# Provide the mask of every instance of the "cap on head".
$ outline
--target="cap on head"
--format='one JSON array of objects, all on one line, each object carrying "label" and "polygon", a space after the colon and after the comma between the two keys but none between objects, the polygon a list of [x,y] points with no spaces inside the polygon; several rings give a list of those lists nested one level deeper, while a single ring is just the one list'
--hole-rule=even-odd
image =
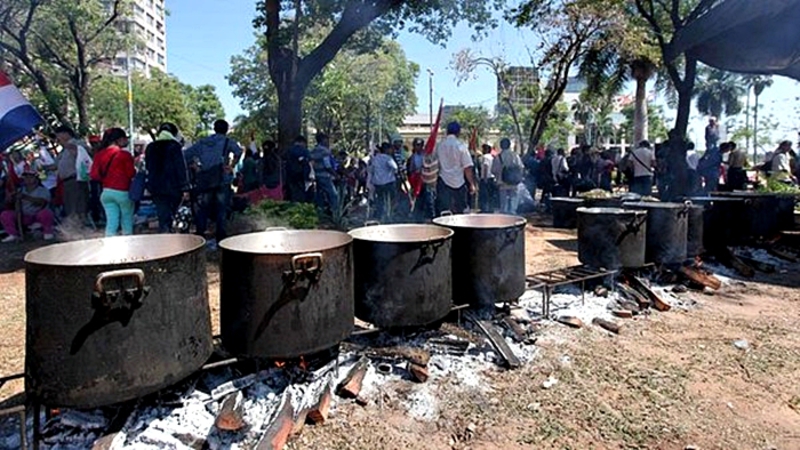
[{"label": "cap on head", "polygon": [[448,123],[446,131],[448,135],[459,135],[461,130],[461,127],[459,123],[455,121]]},{"label": "cap on head", "polygon": [[418,137],[413,139],[413,145],[415,146],[420,145],[424,145],[424,140],[421,138]]}]

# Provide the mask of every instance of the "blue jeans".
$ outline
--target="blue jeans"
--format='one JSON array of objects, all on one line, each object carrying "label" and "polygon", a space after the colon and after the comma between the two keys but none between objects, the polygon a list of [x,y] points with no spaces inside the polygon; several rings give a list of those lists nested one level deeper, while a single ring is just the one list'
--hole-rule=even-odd
[{"label": "blue jeans", "polygon": [[435,200],[435,186],[426,184],[423,184],[414,206],[414,216],[417,222],[423,223],[434,218],[436,213]]},{"label": "blue jeans", "polygon": [[128,191],[123,191],[105,188],[100,196],[100,200],[105,212],[106,218],[105,236],[113,236],[117,235],[118,229],[121,227],[123,235],[133,235],[133,225],[134,203],[128,198]]},{"label": "blue jeans", "polygon": [[652,186],[653,176],[639,176],[632,179],[630,188],[631,192],[644,196],[649,196],[652,192]]},{"label": "blue jeans", "polygon": [[513,215],[517,214],[519,203],[519,197],[518,190],[516,187],[512,189],[499,189],[500,205],[500,209],[502,213],[507,214]]},{"label": "blue jeans", "polygon": [[227,208],[226,202],[227,196],[226,190],[221,187],[213,190],[198,192],[196,195],[196,207],[195,218],[196,234],[204,237],[207,230],[209,220],[213,215],[216,226],[216,238],[218,242],[226,238],[225,227]]},{"label": "blue jeans", "polygon": [[326,202],[330,208],[331,212],[335,212],[339,206],[339,201],[338,194],[331,178],[329,177],[318,177],[316,181],[317,187],[317,207],[324,209]]}]

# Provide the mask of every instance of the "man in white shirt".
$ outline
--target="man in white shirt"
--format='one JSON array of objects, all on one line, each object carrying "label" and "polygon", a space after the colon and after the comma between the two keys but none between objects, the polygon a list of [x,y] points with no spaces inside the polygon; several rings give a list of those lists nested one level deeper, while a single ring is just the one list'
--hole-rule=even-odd
[{"label": "man in white shirt", "polygon": [[633,151],[630,157],[633,169],[633,179],[631,183],[631,191],[643,196],[647,196],[651,195],[652,191],[653,176],[655,164],[655,156],[648,141],[644,140]]},{"label": "man in white shirt", "polygon": [[771,162],[771,174],[776,180],[789,183],[793,182],[790,153],[792,148],[792,143],[789,141],[782,141],[774,153]]},{"label": "man in white shirt", "polygon": [[458,122],[451,122],[447,127],[447,135],[445,139],[437,144],[435,151],[439,166],[439,177],[437,183],[437,213],[444,211],[450,211],[456,214],[463,213],[467,206],[467,193],[475,194],[476,190],[473,168],[473,162],[466,145],[458,139],[461,128]]},{"label": "man in white shirt", "polygon": [[482,154],[478,159],[480,167],[479,174],[479,207],[481,212],[492,212],[494,209],[494,194],[496,179],[492,171],[494,157],[492,154],[492,147],[488,144],[482,144]]}]

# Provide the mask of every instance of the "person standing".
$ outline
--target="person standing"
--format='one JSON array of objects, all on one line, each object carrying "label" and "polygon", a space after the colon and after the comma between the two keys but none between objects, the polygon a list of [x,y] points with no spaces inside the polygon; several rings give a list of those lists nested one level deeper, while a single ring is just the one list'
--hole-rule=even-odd
[{"label": "person standing", "polygon": [[133,157],[127,150],[122,149],[128,145],[128,137],[123,129],[117,128],[111,128],[104,132],[99,150],[96,155],[90,174],[91,179],[98,181],[102,184],[103,189],[100,199],[104,209],[106,217],[105,236],[116,236],[121,227],[123,235],[133,235],[134,202],[130,200],[128,193],[132,179],[136,173]]},{"label": "person standing", "polygon": [[390,144],[384,142],[380,147],[379,152],[374,155],[369,166],[371,180],[374,187],[376,210],[376,220],[387,222],[392,219],[392,214],[389,209],[394,202],[394,198],[397,192],[396,186],[398,167],[396,161],[393,156],[393,150]]},{"label": "person standing", "polygon": [[770,176],[774,178],[775,180],[787,183],[794,183],[792,172],[790,154],[792,150],[792,143],[789,141],[782,141],[774,153],[771,160],[771,165]]},{"label": "person standing", "polygon": [[478,159],[479,194],[478,192],[479,202],[479,208],[481,212],[490,213],[494,211],[494,194],[496,187],[497,178],[493,172],[493,162],[495,158],[492,154],[492,147],[488,144],[482,144],[482,154]]},{"label": "person standing", "polygon": [[497,182],[499,192],[500,208],[501,212],[508,214],[516,214],[519,204],[519,184],[524,180],[524,169],[521,160],[517,154],[511,150],[511,144],[509,138],[503,138],[500,142],[501,151],[493,162],[492,171]]},{"label": "person standing", "polygon": [[705,129],[705,137],[706,151],[718,148],[718,144],[720,137],[719,125],[718,125],[716,117],[709,117],[708,124]]},{"label": "person standing", "polygon": [[730,151],[728,158],[727,187],[732,190],[742,190],[746,189],[747,181],[747,177],[745,169],[747,164],[747,159],[745,153],[740,148],[739,150],[734,142],[729,142],[728,144]]},{"label": "person standing", "polygon": [[72,129],[67,126],[61,126],[55,129],[56,140],[63,147],[57,161],[57,176],[63,187],[63,196],[64,214],[66,218],[76,220],[83,224],[87,212],[89,192],[88,180],[83,172],[88,172],[87,167],[80,167],[89,154],[86,144],[80,140]]},{"label": "person standing", "polygon": [[310,153],[307,146],[307,139],[303,136],[299,136],[294,139],[293,147],[288,151],[287,169],[288,199],[293,202],[309,202],[309,196],[307,193],[307,188],[310,181],[311,168],[310,161]]},{"label": "person standing", "polygon": [[702,177],[704,183],[703,192],[705,196],[718,190],[720,173],[720,169],[722,162],[722,154],[728,151],[728,146],[726,142],[720,146],[716,146],[706,151],[700,159],[698,163],[697,170],[698,174]]},{"label": "person standing", "polygon": [[631,192],[644,196],[652,195],[653,176],[655,165],[655,155],[648,140],[642,140],[639,144],[630,154],[630,163],[632,166],[633,177],[630,188]]},{"label": "person standing", "polygon": [[215,134],[202,139],[193,145],[184,152],[184,158],[187,165],[194,174],[194,191],[196,206],[195,222],[197,235],[204,236],[207,230],[209,217],[214,217],[216,242],[210,240],[209,245],[212,249],[216,247],[216,243],[222,240],[226,237],[225,225],[231,187],[233,168],[231,164],[231,153],[233,162],[238,160],[243,152],[238,144],[227,137],[228,123],[223,120],[217,120],[214,124]]},{"label": "person standing", "polygon": [[437,200],[438,214],[444,211],[450,211],[455,214],[463,213],[467,206],[467,199],[468,193],[475,194],[476,190],[473,168],[473,162],[466,144],[459,140],[461,128],[459,122],[452,122],[447,125],[447,137],[437,145],[435,152],[439,167],[437,185]]},{"label": "person standing", "polygon": [[261,167],[261,183],[268,190],[267,198],[275,200],[284,200],[283,189],[283,174],[282,161],[277,152],[275,141],[267,140],[262,143],[262,147],[263,155],[260,161]]},{"label": "person standing", "polygon": [[332,214],[339,208],[339,197],[334,184],[333,179],[335,172],[332,162],[332,153],[329,147],[329,138],[325,133],[319,132],[315,137],[317,145],[310,154],[316,182],[317,192],[317,203],[318,207],[325,210],[326,204]]},{"label": "person standing", "polygon": [[187,172],[182,146],[178,139],[179,130],[175,124],[165,122],[159,127],[156,140],[148,145],[145,151],[145,163],[147,174],[147,187],[156,208],[160,233],[168,233],[173,231],[172,226],[173,218],[181,204],[184,194],[189,188]]}]

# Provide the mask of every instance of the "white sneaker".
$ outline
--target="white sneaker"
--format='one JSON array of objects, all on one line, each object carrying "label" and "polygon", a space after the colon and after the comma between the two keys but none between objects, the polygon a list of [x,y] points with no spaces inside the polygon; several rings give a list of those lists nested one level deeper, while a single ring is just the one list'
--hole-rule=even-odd
[{"label": "white sneaker", "polygon": [[43,238],[45,241],[49,241],[54,239],[55,238],[54,234],[47,234],[47,233],[43,235]]},{"label": "white sneaker", "polygon": [[13,235],[9,235],[0,241],[0,242],[7,243],[13,242],[18,240],[21,238],[18,236]]}]

